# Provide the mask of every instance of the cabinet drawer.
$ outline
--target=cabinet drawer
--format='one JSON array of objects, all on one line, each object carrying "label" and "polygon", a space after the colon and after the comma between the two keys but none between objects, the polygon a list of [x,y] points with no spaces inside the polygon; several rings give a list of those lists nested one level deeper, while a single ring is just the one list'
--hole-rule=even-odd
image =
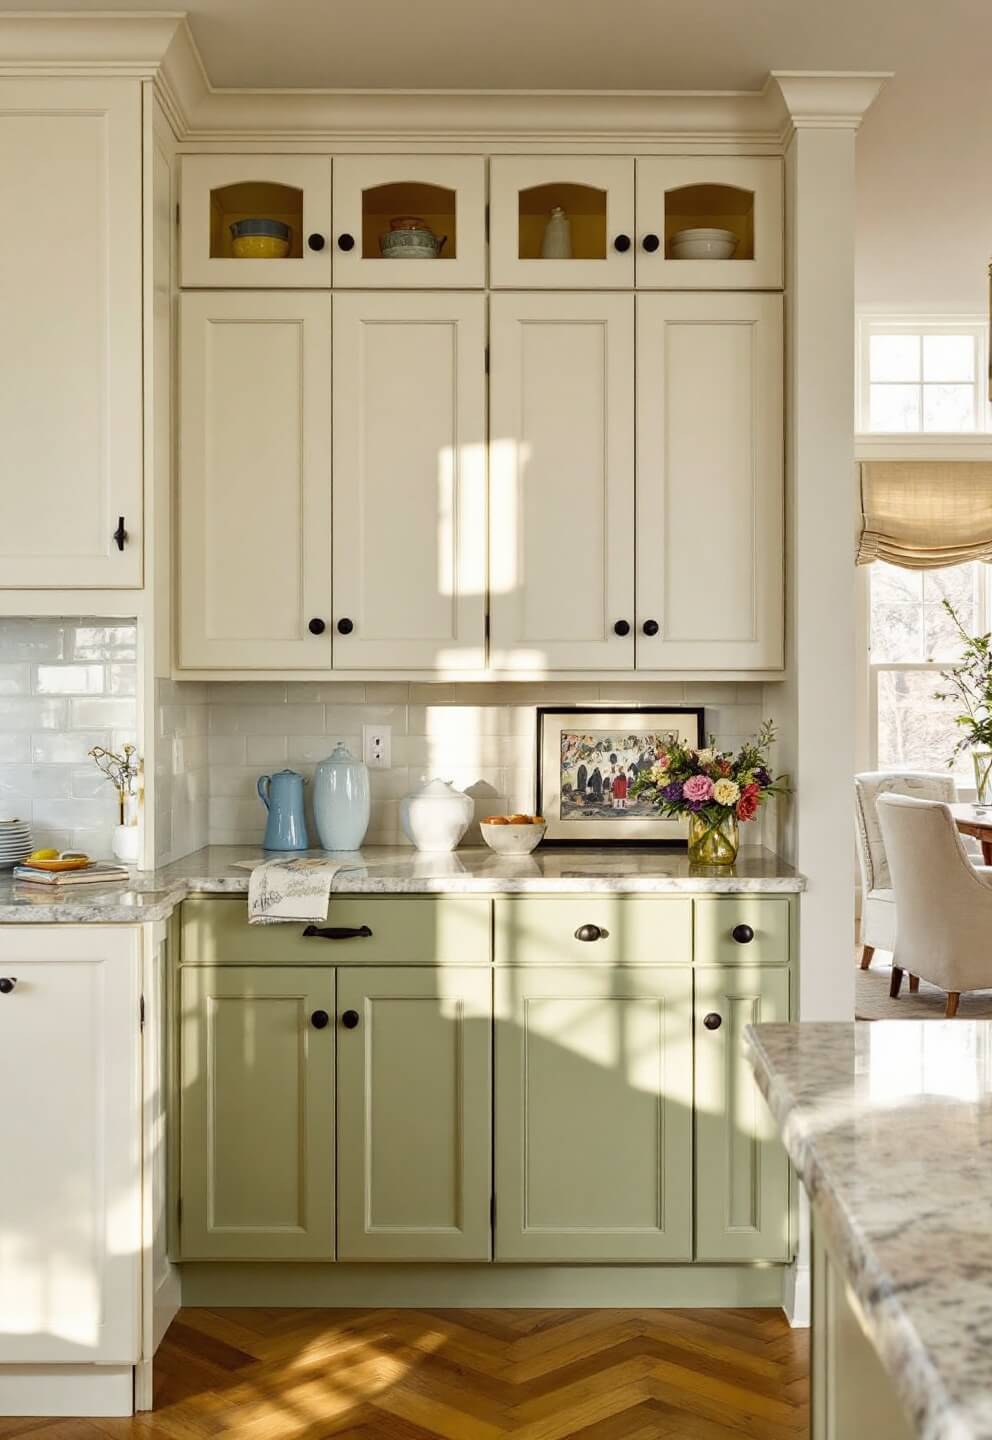
[{"label": "cabinet drawer", "polygon": [[790,903],[788,899],[772,899],[742,895],[696,899],[694,909],[694,952],[696,964],[710,965],[745,964],[751,965],[788,964],[790,957]]},{"label": "cabinet drawer", "polygon": [[319,929],[369,929],[372,934],[347,938],[304,937],[304,925],[249,926],[245,897],[192,897],[183,903],[182,963],[187,964],[253,964],[334,965],[359,963],[488,965],[490,961],[490,901],[473,897],[395,898],[332,895],[328,918]]},{"label": "cabinet drawer", "polygon": [[495,901],[495,956],[497,964],[574,965],[586,961],[600,965],[657,965],[690,963],[692,951],[691,900],[683,899],[632,898],[604,895],[584,897],[539,897]]}]

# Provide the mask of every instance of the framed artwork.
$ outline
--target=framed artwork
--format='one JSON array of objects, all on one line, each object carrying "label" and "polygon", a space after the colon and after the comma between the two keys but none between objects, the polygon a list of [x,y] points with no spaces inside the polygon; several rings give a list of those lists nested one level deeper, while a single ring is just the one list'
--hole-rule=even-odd
[{"label": "framed artwork", "polygon": [[537,711],[537,775],[535,811],[547,819],[546,841],[572,844],[634,843],[679,844],[686,840],[686,821],[662,817],[647,801],[630,797],[631,783],[641,769],[650,768],[675,738],[696,747],[703,745],[703,708],[673,706],[654,709],[622,707],[599,710],[579,707],[539,707]]}]

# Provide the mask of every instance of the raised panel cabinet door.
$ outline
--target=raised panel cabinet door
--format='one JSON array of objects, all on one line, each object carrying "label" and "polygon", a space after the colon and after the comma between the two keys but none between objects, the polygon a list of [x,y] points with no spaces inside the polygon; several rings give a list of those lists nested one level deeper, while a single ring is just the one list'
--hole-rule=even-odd
[{"label": "raised panel cabinet door", "polygon": [[695,969],[696,1259],[718,1261],[783,1261],[790,1258],[790,1185],[788,1160],[770,1113],[744,1057],[742,1038],[746,1025],[789,1020],[789,972],[783,968],[701,967]]},{"label": "raised panel cabinet door", "polygon": [[330,1260],[334,1258],[334,971],[328,968],[268,967],[183,968],[180,987],[181,1197],[180,1246],[182,1259]]},{"label": "raised panel cabinet door", "polygon": [[140,933],[136,927],[5,926],[0,939],[0,977],[13,985],[0,987],[0,1168],[3,1172],[0,1199],[0,1365],[130,1365],[140,1355],[141,1177],[141,1048],[139,1011]]},{"label": "raised panel cabinet door", "polygon": [[732,292],[642,295],[637,296],[637,669],[774,670],[783,666],[784,563],[783,458],[783,312],[781,295]]},{"label": "raised panel cabinet door", "polygon": [[6,220],[0,229],[0,312],[6,361],[0,393],[0,492],[4,496],[0,532],[0,586],[19,588],[128,588],[142,584],[142,366],[141,87],[136,81],[83,79],[0,80],[0,188]]},{"label": "raised panel cabinet door", "polygon": [[180,430],[178,587],[180,668],[328,670],[331,663],[331,299],[328,295],[229,291],[185,294],[180,307]]},{"label": "raised panel cabinet door", "polygon": [[491,1063],[492,981],[489,969],[449,968],[342,969],[338,973],[338,1256],[339,1260],[485,1261],[491,1258]]},{"label": "raised panel cabinet door", "polygon": [[498,289],[632,288],[634,281],[634,160],[628,156],[498,156],[490,161],[491,227],[490,250],[491,286]]},{"label": "raised panel cabinet door", "polygon": [[440,293],[339,294],[335,298],[334,479],[334,669],[481,670],[485,662],[486,512],[485,304],[483,295]]},{"label": "raised panel cabinet door", "polygon": [[495,1259],[514,1261],[643,1261],[692,1259],[692,1131],[691,970],[687,967],[627,970],[589,964],[555,969],[508,968],[496,970],[495,1130],[496,1198]]},{"label": "raised panel cabinet door", "polygon": [[490,450],[490,601],[492,670],[520,676],[558,670],[630,670],[634,662],[634,299],[629,294],[499,294],[491,297]]}]

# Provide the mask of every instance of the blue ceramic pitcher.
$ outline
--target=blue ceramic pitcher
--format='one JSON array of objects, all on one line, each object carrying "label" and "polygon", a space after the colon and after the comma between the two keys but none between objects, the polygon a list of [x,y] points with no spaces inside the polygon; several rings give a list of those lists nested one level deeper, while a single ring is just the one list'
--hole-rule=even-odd
[{"label": "blue ceramic pitcher", "polygon": [[263,841],[264,849],[290,851],[309,849],[309,842],[304,811],[304,777],[287,768],[271,776],[262,774],[257,783],[258,794],[269,813]]}]

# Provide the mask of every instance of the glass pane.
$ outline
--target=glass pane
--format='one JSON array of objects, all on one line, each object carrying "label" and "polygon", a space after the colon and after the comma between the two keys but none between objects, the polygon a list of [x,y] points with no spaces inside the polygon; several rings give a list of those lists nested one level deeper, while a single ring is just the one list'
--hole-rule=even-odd
[{"label": "glass pane", "polygon": [[[754,239],[755,194],[751,191],[721,184],[699,184],[675,188],[665,193],[665,256],[671,260],[693,258],[692,254],[685,254],[685,243],[676,247],[677,238],[685,230],[702,228],[724,230],[733,244],[733,251],[727,258],[738,260],[755,258]],[[719,258],[710,251],[698,258]]]},{"label": "glass pane", "polygon": [[210,222],[209,253],[212,258],[297,259],[302,258],[303,193],[300,189],[262,180],[234,183],[210,191]]},{"label": "glass pane", "polygon": [[[892,334],[888,335],[872,335],[870,339],[869,362],[869,377],[872,382],[885,381],[914,381],[920,379],[920,336],[916,334]],[[935,378],[958,378],[940,376]]]},{"label": "glass pane", "polygon": [[607,254],[607,194],[602,189],[561,181],[528,188],[519,191],[518,256],[522,259],[605,259]]},{"label": "glass pane", "polygon": [[[876,562],[869,567],[872,606],[885,602],[894,603],[922,602],[924,576],[925,572],[908,570],[881,562]],[[941,575],[949,572],[939,571],[932,574]],[[965,567],[954,567],[954,572]]]},{"label": "glass pane", "polygon": [[[938,603],[927,603],[924,607],[924,646],[926,659],[941,662],[957,659],[961,653],[963,644],[959,629],[942,605]],[[973,617],[971,613],[958,611],[959,616],[967,629],[971,630]]]},{"label": "glass pane", "polygon": [[908,432],[919,431],[921,423],[921,411],[920,390],[918,386],[909,384],[874,384],[870,385],[870,426],[873,431],[894,432]]},{"label": "glass pane", "polygon": [[[877,674],[878,726],[877,736],[879,768],[915,769],[945,771],[958,731],[953,721],[954,705],[933,699],[933,692],[941,686],[938,672],[927,671],[883,671]],[[966,753],[956,761],[953,773],[967,783],[971,777],[971,763]]]},{"label": "glass pane", "polygon": [[946,382],[969,382],[975,379],[975,338],[969,334],[954,335],[927,335],[923,337],[923,379],[927,381]]},{"label": "glass pane", "polygon": [[923,387],[923,427],[925,431],[958,432],[975,430],[974,389],[971,384],[928,384]]},{"label": "glass pane", "polygon": [[886,604],[873,605],[871,620],[871,658],[873,662],[890,661],[909,663],[925,660],[924,639],[923,606],[912,604]]},{"label": "glass pane", "polygon": [[453,190],[426,182],[389,182],[362,191],[362,255],[364,259],[453,259],[457,257],[456,215],[457,211],[456,195]]}]

